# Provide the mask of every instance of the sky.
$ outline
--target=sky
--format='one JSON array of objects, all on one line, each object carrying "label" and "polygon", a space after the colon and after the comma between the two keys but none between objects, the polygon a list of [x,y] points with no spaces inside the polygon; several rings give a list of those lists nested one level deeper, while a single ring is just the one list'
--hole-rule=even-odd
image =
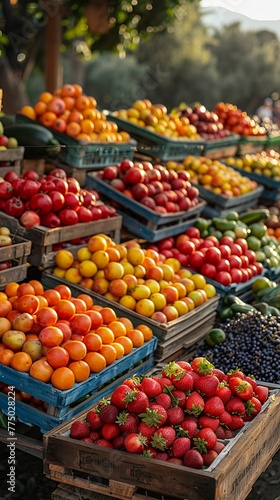
[{"label": "sky", "polygon": [[264,29],[274,32],[280,37],[280,0],[201,0],[200,5],[201,11],[204,15],[204,22],[217,28],[236,22],[240,22],[243,28],[245,29],[258,31]]}]

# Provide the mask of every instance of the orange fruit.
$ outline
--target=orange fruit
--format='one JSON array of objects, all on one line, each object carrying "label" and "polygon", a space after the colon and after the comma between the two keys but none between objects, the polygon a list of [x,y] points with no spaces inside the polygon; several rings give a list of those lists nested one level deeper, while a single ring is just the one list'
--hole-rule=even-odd
[{"label": "orange fruit", "polygon": [[16,370],[22,372],[29,372],[30,368],[32,364],[32,359],[30,355],[28,353],[24,352],[18,352],[16,353],[15,353],[11,360],[10,366]]},{"label": "orange fruit", "polygon": [[38,280],[33,279],[28,282],[33,288],[35,292],[36,295],[42,295],[44,292],[44,287],[40,281]]},{"label": "orange fruit", "polygon": [[126,317],[119,317],[118,319],[118,323],[119,322],[123,323],[126,329],[126,331],[128,331],[134,328],[132,321],[130,319]]},{"label": "orange fruit", "polygon": [[127,249],[127,259],[133,266],[142,265],[143,262],[145,257],[145,253],[143,249],[136,247],[131,247]]},{"label": "orange fruit", "polygon": [[125,336],[126,334],[126,328],[124,324],[121,321],[117,320],[116,320],[109,323],[108,326],[110,328],[114,335],[114,338],[116,338],[120,336]]},{"label": "orange fruit", "polygon": [[69,364],[68,367],[73,373],[75,378],[75,382],[77,383],[82,382],[88,379],[90,375],[90,369],[89,365],[85,361],[81,360],[77,361],[74,361]]},{"label": "orange fruit", "polygon": [[115,348],[112,344],[108,344],[104,345],[100,348],[99,353],[105,358],[106,362],[106,366],[108,366],[112,364],[116,361],[117,357],[117,352]]},{"label": "orange fruit", "polygon": [[106,360],[103,355],[98,352],[88,352],[83,360],[84,361],[89,364],[90,370],[91,372],[96,373],[100,372],[101,371],[105,368],[106,368]]},{"label": "orange fruit", "polygon": [[149,299],[141,299],[136,303],[135,310],[138,313],[146,317],[150,317],[155,311],[155,306],[153,302]]},{"label": "orange fruit", "polygon": [[67,270],[67,269],[71,268],[72,265],[74,261],[74,257],[72,253],[69,250],[63,249],[57,252],[55,256],[55,260],[56,264],[59,268]]},{"label": "orange fruit", "polygon": [[48,362],[45,357],[42,357],[34,362],[30,368],[30,369],[29,373],[31,377],[42,382],[48,383],[54,370]]},{"label": "orange fruit", "polygon": [[121,336],[115,339],[115,343],[118,343],[122,345],[124,349],[124,354],[126,355],[130,353],[133,349],[133,344],[131,339],[130,339],[126,336]]},{"label": "orange fruit", "polygon": [[25,105],[20,109],[20,113],[24,115],[33,120],[36,120],[36,114],[32,106]]},{"label": "orange fruit", "polygon": [[82,341],[78,340],[68,340],[63,346],[69,354],[70,360],[77,361],[81,360],[85,357],[87,353],[87,349],[85,345]]},{"label": "orange fruit", "polygon": [[11,349],[5,348],[1,351],[0,352],[0,364],[2,364],[6,366],[10,366],[11,362],[12,359],[15,354]]},{"label": "orange fruit", "polygon": [[115,338],[113,331],[110,328],[105,326],[102,326],[96,329],[96,334],[99,335],[101,339],[103,344],[109,344],[113,342],[114,342]]},{"label": "orange fruit", "polygon": [[91,351],[95,351],[95,352],[99,351],[102,346],[102,341],[101,336],[91,331],[85,335],[83,341],[87,349],[87,352]]},{"label": "orange fruit", "polygon": [[140,330],[136,329],[133,329],[128,332],[127,333],[127,337],[132,341],[133,345],[133,347],[137,348],[142,346],[144,343],[144,336],[142,332]]},{"label": "orange fruit", "polygon": [[116,354],[116,358],[117,360],[122,358],[125,354],[125,351],[123,346],[122,345],[122,344],[115,342],[114,342],[110,345],[113,346],[115,348]]},{"label": "orange fruit", "polygon": [[15,296],[17,295],[17,291],[20,285],[16,282],[11,282],[6,285],[4,290],[5,294],[9,297]]},{"label": "orange fruit", "polygon": [[0,317],[0,338],[2,338],[3,334],[7,331],[11,329],[12,325],[11,321],[8,318],[4,317]]},{"label": "orange fruit", "polygon": [[93,299],[90,295],[86,294],[79,294],[77,297],[77,299],[81,299],[86,305],[86,310],[91,310],[94,303]]},{"label": "orange fruit", "polygon": [[66,367],[60,367],[56,369],[52,372],[51,378],[51,382],[54,387],[60,390],[68,390],[72,388],[75,382],[75,377],[73,372],[70,368]]},{"label": "orange fruit", "polygon": [[100,313],[102,316],[104,324],[107,325],[111,322],[116,320],[117,318],[116,312],[111,308],[109,307],[103,307],[100,309]]},{"label": "orange fruit", "polygon": [[153,337],[153,333],[152,329],[148,326],[144,324],[139,324],[141,325],[137,325],[137,329],[141,331],[143,333],[144,339],[145,342],[149,341]]}]

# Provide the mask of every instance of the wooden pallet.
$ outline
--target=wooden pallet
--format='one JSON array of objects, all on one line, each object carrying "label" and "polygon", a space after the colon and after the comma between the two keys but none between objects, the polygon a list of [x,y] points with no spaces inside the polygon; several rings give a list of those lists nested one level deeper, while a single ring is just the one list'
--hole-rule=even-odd
[{"label": "wooden pallet", "polygon": [[[227,441],[223,451],[208,469],[199,470],[167,463],[112,449],[108,449],[69,438],[70,422],[64,424],[44,435],[44,472],[50,479],[92,492],[124,500],[135,500],[139,498],[140,490],[144,490],[144,496],[153,498],[172,497],[191,500],[245,500],[256,480],[267,467],[278,450],[280,442],[280,390],[278,385],[278,389],[270,389],[270,398],[268,403],[260,414],[252,421],[246,423],[233,439]],[[83,419],[83,414],[78,417]]]},{"label": "wooden pallet", "polygon": [[26,278],[27,274],[27,260],[31,252],[31,242],[25,239],[11,233],[11,237],[13,241],[13,244],[9,246],[0,248],[0,262],[10,261],[13,267],[0,271],[0,289],[3,290],[7,284],[13,281],[20,282]]}]

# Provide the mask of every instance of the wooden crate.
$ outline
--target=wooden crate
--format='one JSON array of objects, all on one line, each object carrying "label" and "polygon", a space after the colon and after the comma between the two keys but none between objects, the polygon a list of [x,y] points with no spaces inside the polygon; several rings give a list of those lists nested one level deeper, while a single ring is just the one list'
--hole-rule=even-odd
[{"label": "wooden crate", "polygon": [[0,225],[9,227],[13,234],[21,236],[31,241],[32,243],[31,253],[28,257],[28,262],[34,266],[46,268],[54,265],[56,252],[53,251],[53,245],[59,243],[67,242],[77,238],[81,238],[91,236],[98,233],[104,233],[112,237],[116,243],[120,243],[120,232],[122,224],[122,220],[121,216],[117,215],[113,217],[85,223],[79,223],[74,226],[68,226],[49,229],[43,226],[38,226],[28,229],[22,227],[16,218],[9,216],[0,211]]},{"label": "wooden crate", "polygon": [[[54,387],[50,383],[46,384],[34,379],[27,373],[21,373],[9,367],[1,366],[0,381],[6,384],[12,385],[17,389],[25,392],[42,400],[48,404],[47,411],[45,412],[22,401],[17,401],[15,412],[17,418],[22,422],[29,425],[33,424],[38,426],[42,432],[46,432],[71,418],[82,410],[88,407],[113,391],[116,385],[120,384],[122,380],[135,374],[139,375],[154,367],[154,354],[157,343],[156,336],[149,341],[145,343],[140,348],[134,348],[132,352],[118,360],[97,374],[92,373],[88,379],[83,382],[74,384],[73,388],[63,391],[59,390]],[[7,399],[6,394],[0,392],[0,408],[6,415],[8,410]]]},{"label": "wooden crate", "polygon": [[[124,500],[139,500],[144,497],[159,498],[169,497],[192,500],[245,500],[256,480],[267,467],[279,448],[280,438],[280,389],[270,386],[270,399],[258,416],[252,422],[247,422],[234,438],[225,441],[225,448],[208,469],[198,470],[151,459],[117,450],[108,449],[69,438],[69,432],[72,421],[63,424],[44,435],[44,473],[53,480],[92,492]],[[79,418],[86,417],[82,413]]]},{"label": "wooden crate", "polygon": [[13,281],[20,282],[26,278],[27,274],[27,260],[31,252],[31,242],[25,239],[11,233],[13,244],[9,246],[0,248],[0,262],[11,261],[13,267],[0,271],[0,289],[3,290],[7,284]]},{"label": "wooden crate", "polygon": [[7,172],[11,170],[15,171],[19,176],[21,172],[21,163],[23,159],[24,153],[24,148],[22,147],[18,147],[18,148],[2,150],[0,152],[0,177],[4,178],[4,177]]},{"label": "wooden crate", "polygon": [[26,171],[30,170],[34,170],[36,172],[41,176],[43,176],[45,172],[45,166],[46,160],[44,159],[24,159],[21,163],[21,175],[23,175]]}]

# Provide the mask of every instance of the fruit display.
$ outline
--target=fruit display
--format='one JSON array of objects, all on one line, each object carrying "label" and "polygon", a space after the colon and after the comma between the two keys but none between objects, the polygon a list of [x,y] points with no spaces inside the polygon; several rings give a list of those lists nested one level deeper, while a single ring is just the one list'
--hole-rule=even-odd
[{"label": "fruit display", "polygon": [[260,263],[265,269],[278,268],[280,264],[280,248],[278,240],[272,234],[271,236],[265,223],[269,213],[267,209],[255,209],[240,215],[236,212],[231,212],[223,218],[216,217],[209,219],[198,218],[195,224],[196,227],[201,229],[205,238],[212,236],[216,237],[221,244],[225,237],[229,239],[230,245],[234,244],[244,244],[250,255],[254,251],[256,262]]},{"label": "fruit display", "polygon": [[191,184],[189,172],[183,170],[177,171],[168,170],[165,166],[158,164],[154,165],[149,161],[138,162],[138,161],[125,160],[116,166],[109,166],[96,174],[97,178],[129,198],[135,201],[161,215],[187,211],[199,204],[199,190]]},{"label": "fruit display", "polygon": [[[235,284],[243,283],[260,274],[263,272],[263,264],[257,260],[257,255],[249,246],[249,229],[236,222],[218,218],[212,219],[212,227],[217,229],[211,233],[202,232],[202,225],[210,227],[211,220],[199,218],[197,223],[198,227],[194,226],[189,227],[185,232],[173,238],[167,238],[160,241],[157,245],[153,245],[152,248],[157,250],[168,258],[174,258],[178,259],[183,267],[191,269],[194,273],[199,273],[218,284],[222,285],[226,287]],[[226,232],[218,231],[218,227],[222,229]],[[255,236],[254,239],[259,243],[259,241]],[[220,238],[216,238],[219,234]]]},{"label": "fruit display", "polygon": [[264,151],[263,152],[254,154],[247,154],[239,158],[235,157],[231,157],[225,158],[225,162],[232,167],[236,167],[245,171],[246,172],[255,174],[266,177],[275,181],[280,182],[280,153],[273,151],[268,152]]},{"label": "fruit display", "polygon": [[203,356],[226,372],[234,366],[238,366],[240,370],[250,374],[254,374],[255,379],[270,383],[280,384],[279,358],[279,344],[280,340],[279,333],[279,318],[273,314],[264,314],[260,311],[254,309],[236,313],[233,318],[226,320],[218,325],[226,334],[226,339],[221,343],[216,344],[212,347],[205,343],[196,350],[195,356]]},{"label": "fruit display", "polygon": [[[16,138],[11,136],[7,136],[5,132],[4,127],[1,121],[1,115],[0,117],[0,151],[4,151],[8,149],[14,149],[18,147],[18,142]],[[1,161],[1,157],[0,155],[0,159]]]},{"label": "fruit display", "polygon": [[167,138],[178,139],[199,140],[201,137],[194,124],[192,124],[188,117],[182,116],[176,113],[169,113],[165,105],[163,104],[153,104],[147,99],[135,101],[129,109],[121,109],[114,112],[113,115],[120,119],[125,120],[135,125],[153,133],[158,134]]},{"label": "fruit display", "polygon": [[102,401],[87,411],[84,418],[74,420],[70,425],[69,438],[136,455],[195,469],[206,469],[218,459],[221,452],[226,450],[224,440],[230,440],[236,436],[246,423],[252,421],[262,409],[269,396],[269,388],[257,384],[254,379],[238,369],[227,372],[217,368],[204,357],[195,357],[190,363],[186,361],[171,362],[165,365],[161,369],[139,379],[127,379],[115,389],[106,401]]},{"label": "fruit display", "polygon": [[168,258],[153,249],[143,249],[136,240],[117,245],[109,238],[102,235],[95,235],[89,239],[87,245],[77,250],[76,257],[68,250],[61,250],[56,253],[56,267],[51,271],[55,276],[93,291],[114,302],[145,317],[155,320],[159,323],[166,323],[186,314],[216,295],[215,287],[207,283],[205,278],[200,274],[193,274],[186,269],[182,269],[179,260],[173,257]]},{"label": "fruit display", "polygon": [[233,134],[227,129],[226,129],[216,113],[207,109],[202,104],[198,104],[191,106],[189,106],[183,103],[179,105],[179,107],[174,109],[173,113],[178,115],[181,119],[183,117],[188,119],[190,123],[196,127],[198,133],[203,139],[208,140],[212,140],[223,139]]},{"label": "fruit display", "polygon": [[0,182],[0,210],[9,216],[16,218],[22,226],[28,229],[39,225],[51,228],[74,225],[81,222],[84,223],[105,218],[114,216],[117,212],[114,208],[106,205],[98,199],[98,193],[86,189],[82,189],[78,181],[74,178],[67,178],[65,171],[59,168],[55,168],[47,175],[40,176],[35,170],[26,170],[22,176],[11,170],[6,173],[2,182]]},{"label": "fruit display", "polygon": [[245,112],[238,108],[237,106],[230,103],[218,102],[214,108],[214,112],[218,115],[219,120],[224,126],[224,128],[229,130],[234,133],[244,136],[265,137],[267,134],[266,128],[258,123]]},{"label": "fruit display", "polygon": [[187,156],[183,162],[168,161],[165,166],[170,170],[186,170],[190,175],[191,182],[206,189],[211,191],[216,194],[228,197],[228,198],[240,196],[251,192],[258,188],[257,182],[241,174],[229,166],[219,160],[213,160],[202,156],[198,157],[191,156]]},{"label": "fruit display", "polygon": [[57,89],[53,94],[49,92],[44,92],[40,94],[38,101],[34,106],[23,106],[20,111],[20,114],[37,121],[44,126],[62,134],[72,137],[84,143],[97,142],[127,142],[131,139],[127,132],[120,132],[117,125],[113,122],[107,119],[106,115],[97,109],[97,103],[94,97],[85,95],[81,86],[74,84],[64,84],[61,88]]},{"label": "fruit display", "polygon": [[1,322],[0,363],[22,373],[28,373],[32,378],[45,383],[50,383],[56,388],[63,391],[70,389],[77,383],[87,380],[91,374],[98,373],[121,358],[130,354],[134,348],[139,348],[153,337],[152,329],[140,324],[136,330],[127,318],[118,318],[113,308],[96,306],[92,298],[86,292],[76,297],[72,296],[70,288],[64,285],[59,285],[52,289],[45,289],[39,280],[31,280],[20,284],[13,282],[6,285],[2,294],[0,306]]}]

